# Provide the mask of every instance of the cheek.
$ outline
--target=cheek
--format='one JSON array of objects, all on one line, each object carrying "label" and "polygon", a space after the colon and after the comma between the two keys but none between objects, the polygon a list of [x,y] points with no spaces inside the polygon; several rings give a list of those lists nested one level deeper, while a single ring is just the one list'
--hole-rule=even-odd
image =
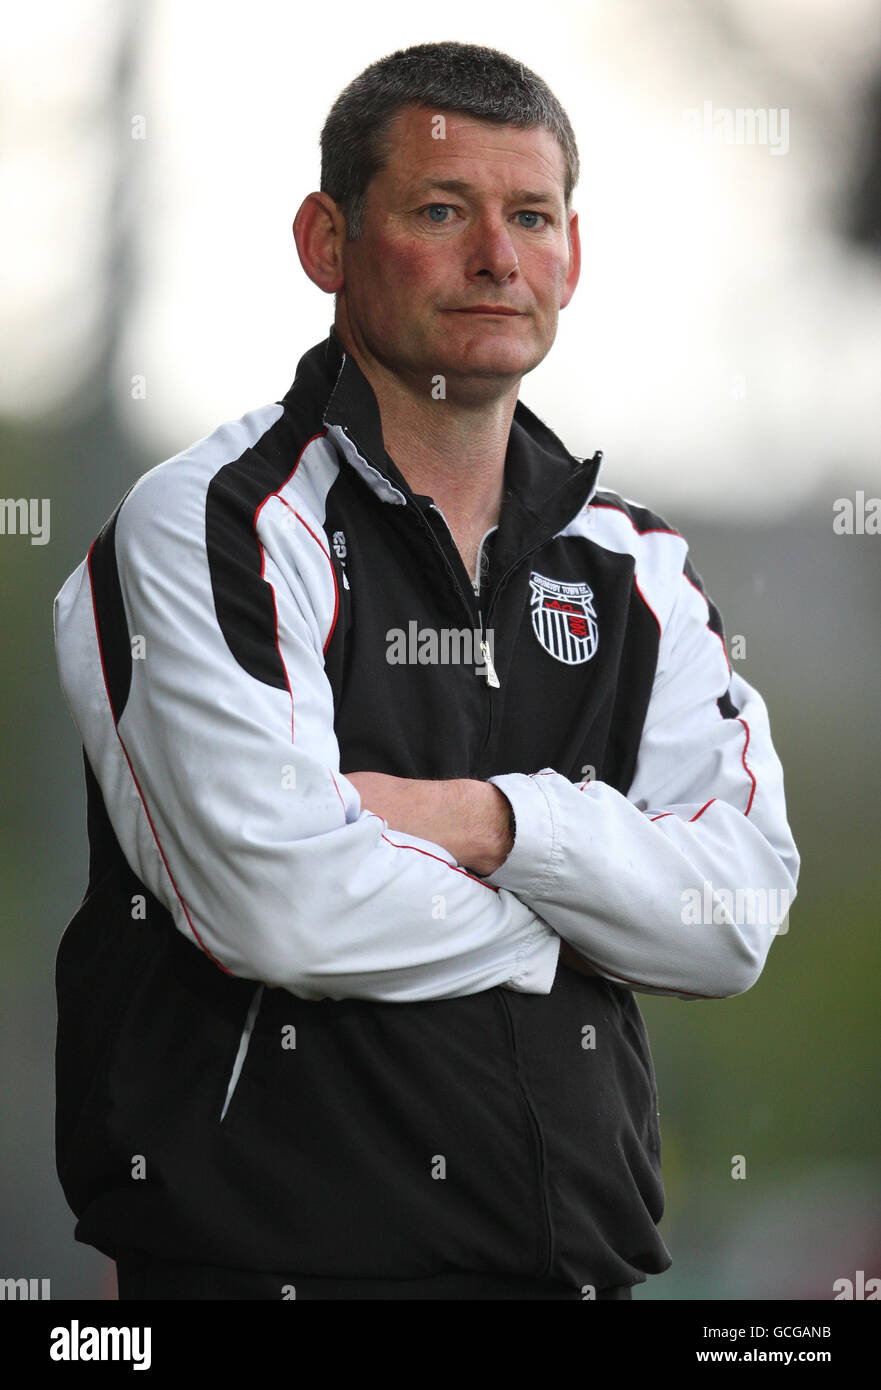
[{"label": "cheek", "polygon": [[569,263],[567,255],[561,256],[559,249],[548,248],[544,250],[537,249],[530,261],[530,269],[533,287],[540,298],[555,299],[555,308],[563,291],[568,273]]},{"label": "cheek", "polygon": [[382,322],[390,328],[393,323],[418,316],[420,304],[443,288],[444,278],[439,269],[436,249],[418,243],[405,246],[391,242],[377,246],[372,255],[368,274],[355,277],[358,284],[357,296],[363,312],[368,312],[375,323]]},{"label": "cheek", "polygon": [[384,265],[384,275],[393,292],[399,297],[419,295],[434,285],[435,281],[443,278],[439,275],[437,249],[420,243],[392,248]]}]

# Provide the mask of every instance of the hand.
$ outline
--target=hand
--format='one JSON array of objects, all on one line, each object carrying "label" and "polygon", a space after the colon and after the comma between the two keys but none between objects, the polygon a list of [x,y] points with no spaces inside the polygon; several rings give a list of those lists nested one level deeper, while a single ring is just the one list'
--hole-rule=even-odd
[{"label": "hand", "polygon": [[431,780],[402,778],[374,772],[345,773],[359,793],[363,806],[380,816],[389,827],[428,840],[445,848],[457,862],[479,876],[486,877],[501,866],[513,846],[510,830],[510,803],[494,784],[472,779]]}]

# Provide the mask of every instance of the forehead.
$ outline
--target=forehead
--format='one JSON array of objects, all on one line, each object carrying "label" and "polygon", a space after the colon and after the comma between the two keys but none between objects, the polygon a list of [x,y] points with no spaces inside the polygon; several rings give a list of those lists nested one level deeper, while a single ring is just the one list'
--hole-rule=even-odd
[{"label": "forehead", "polygon": [[394,114],[385,133],[385,164],[374,179],[388,190],[403,191],[433,178],[441,180],[460,179],[485,189],[511,185],[540,189],[564,198],[566,173],[565,158],[559,142],[551,132],[541,127],[527,128],[485,121],[460,113],[409,106]]}]

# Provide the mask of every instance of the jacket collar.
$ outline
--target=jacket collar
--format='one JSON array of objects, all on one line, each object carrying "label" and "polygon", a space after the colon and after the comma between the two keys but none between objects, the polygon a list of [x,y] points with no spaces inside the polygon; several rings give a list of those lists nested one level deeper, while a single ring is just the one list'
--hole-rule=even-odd
[{"label": "jacket collar", "polygon": [[[384,447],[379,406],[372,388],[351,354],[346,352],[332,326],[327,339],[306,353],[299,363],[296,378],[282,402],[288,410],[306,406],[311,417],[317,408],[328,431],[345,457],[382,501],[400,505],[415,501],[413,492]],[[567,524],[595,493],[602,460],[601,452],[582,462],[569,453],[558,437],[519,400],[513,417],[506,458],[504,495],[499,530],[514,550],[529,544],[537,529],[550,536]]]}]

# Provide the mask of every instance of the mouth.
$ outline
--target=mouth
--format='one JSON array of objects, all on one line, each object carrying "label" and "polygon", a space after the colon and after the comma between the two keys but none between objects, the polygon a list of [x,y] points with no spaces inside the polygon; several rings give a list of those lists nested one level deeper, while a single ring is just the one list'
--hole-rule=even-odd
[{"label": "mouth", "polygon": [[488,305],[478,305],[460,309],[448,310],[447,312],[476,315],[497,316],[522,316],[521,312],[508,307]]}]

